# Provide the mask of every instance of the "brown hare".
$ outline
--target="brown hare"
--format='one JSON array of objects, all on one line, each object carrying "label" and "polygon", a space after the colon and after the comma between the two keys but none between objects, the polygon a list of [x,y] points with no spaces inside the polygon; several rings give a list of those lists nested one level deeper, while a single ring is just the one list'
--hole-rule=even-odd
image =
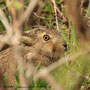
[{"label": "brown hare", "polygon": [[[37,66],[38,64],[38,63],[42,66],[46,66],[56,61],[63,56],[64,56],[64,54],[66,50],[67,49],[66,44],[64,40],[60,34],[54,30],[50,30],[46,29],[47,30],[35,29],[37,30],[33,30],[25,32],[24,32],[21,38],[21,45],[22,49],[21,52],[23,59],[25,63],[23,64],[30,63],[30,61],[33,65]],[[15,78],[12,71],[13,71],[12,69],[15,64],[14,52],[13,47],[10,47],[5,49],[1,51],[0,52],[0,66],[1,72],[2,74],[7,76],[10,80],[9,79],[9,84],[12,85],[15,79],[13,78]]]},{"label": "brown hare", "polygon": [[[41,63],[42,64],[46,66],[62,57],[63,55],[64,57],[64,55],[65,50],[66,52],[67,46],[65,41],[59,33],[54,30],[49,30],[47,29],[45,30],[36,29],[34,30],[24,32],[21,38],[21,41],[22,52],[21,52],[24,58],[25,59],[29,61],[35,62],[36,60],[39,61],[40,59]],[[11,48],[8,48],[4,50],[0,51],[0,60],[4,62],[4,61],[8,61],[8,60],[13,58],[10,58],[14,56],[12,56],[13,52],[11,53],[11,52],[13,48],[14,47],[9,47]],[[23,42],[24,45],[22,45]],[[9,55],[10,52],[11,54]]]}]

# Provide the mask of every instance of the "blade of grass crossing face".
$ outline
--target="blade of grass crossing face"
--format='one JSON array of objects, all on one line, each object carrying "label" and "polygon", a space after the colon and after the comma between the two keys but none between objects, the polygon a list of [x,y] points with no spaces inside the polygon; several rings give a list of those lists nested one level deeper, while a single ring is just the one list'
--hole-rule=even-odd
[{"label": "blade of grass crossing face", "polygon": [[78,48],[77,40],[75,30],[75,25],[73,25],[73,30],[71,31],[72,33],[72,37],[76,47],[77,50]]},{"label": "blade of grass crossing face", "polygon": [[73,45],[72,44],[69,40],[67,36],[65,34],[61,33],[62,37],[64,38],[67,43],[69,47],[73,49]]},{"label": "blade of grass crossing face", "polygon": [[76,48],[76,50],[78,50],[78,46],[77,41],[75,30],[75,25],[72,25],[69,19],[68,23],[69,21],[69,27],[71,31],[71,39],[74,43]]}]

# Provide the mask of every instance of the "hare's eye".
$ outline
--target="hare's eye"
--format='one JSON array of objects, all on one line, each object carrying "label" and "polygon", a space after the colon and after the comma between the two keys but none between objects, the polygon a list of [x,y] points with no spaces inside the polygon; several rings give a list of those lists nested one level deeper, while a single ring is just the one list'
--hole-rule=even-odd
[{"label": "hare's eye", "polygon": [[46,42],[47,41],[50,39],[50,36],[46,34],[43,36],[43,38]]}]

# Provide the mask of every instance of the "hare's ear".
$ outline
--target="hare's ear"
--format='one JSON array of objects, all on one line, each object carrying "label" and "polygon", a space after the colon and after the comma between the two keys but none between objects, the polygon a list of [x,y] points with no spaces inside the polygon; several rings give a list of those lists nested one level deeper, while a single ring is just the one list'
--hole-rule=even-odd
[{"label": "hare's ear", "polygon": [[26,31],[22,32],[22,36],[24,36],[31,37],[35,35],[35,34],[33,30],[28,30],[30,31]]},{"label": "hare's ear", "polygon": [[32,38],[37,35],[39,31],[42,31],[40,29],[36,28],[28,31],[26,31],[22,32],[22,35],[30,37],[32,37]]},{"label": "hare's ear", "polygon": [[20,42],[26,45],[30,46],[34,44],[36,42],[35,35],[32,31],[27,31],[26,33],[25,31],[20,39]]},{"label": "hare's ear", "polygon": [[20,40],[20,42],[26,44],[24,45],[29,45],[29,46],[33,45],[36,41],[37,39],[36,38],[37,34],[36,31],[37,29],[38,28],[27,31],[22,32],[22,36]]},{"label": "hare's ear", "polygon": [[80,1],[82,0],[65,0],[66,9],[67,15],[71,20],[73,24],[75,24],[76,31],[77,35],[80,39],[82,42],[83,40],[86,41],[90,40],[89,35],[90,35],[90,31],[87,24],[81,14],[80,9]]},{"label": "hare's ear", "polygon": [[20,42],[26,45],[29,45],[30,46],[34,44],[33,40],[34,42],[33,38],[26,36],[22,36],[20,40]]}]

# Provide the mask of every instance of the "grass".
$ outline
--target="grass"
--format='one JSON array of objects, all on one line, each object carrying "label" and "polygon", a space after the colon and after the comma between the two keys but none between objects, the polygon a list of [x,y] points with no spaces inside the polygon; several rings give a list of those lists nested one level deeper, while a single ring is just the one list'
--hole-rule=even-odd
[{"label": "grass", "polygon": [[[64,88],[64,90],[72,90],[72,88],[73,88],[76,83],[77,85],[78,79],[82,74],[83,76],[82,84],[83,86],[88,85],[87,82],[90,84],[90,80],[86,80],[85,77],[86,76],[90,76],[90,69],[89,71],[90,67],[90,65],[89,67],[90,63],[88,57],[86,62],[85,58],[86,60],[86,54],[85,56],[81,56],[81,57],[74,61],[69,65],[66,63],[62,65],[52,72],[53,77],[55,78],[57,82],[61,84]],[[85,68],[86,74],[87,75],[83,75],[82,72],[82,71],[84,67],[86,63],[87,64]]]}]

